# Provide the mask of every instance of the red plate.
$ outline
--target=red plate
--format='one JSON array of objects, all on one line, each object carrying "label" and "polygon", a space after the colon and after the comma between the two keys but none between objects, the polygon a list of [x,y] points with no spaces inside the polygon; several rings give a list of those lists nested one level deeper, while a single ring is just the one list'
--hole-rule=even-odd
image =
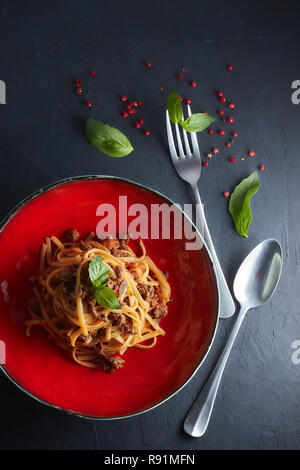
[{"label": "red plate", "polygon": [[173,302],[169,304],[169,315],[160,322],[167,335],[158,338],[157,346],[150,350],[130,349],[124,355],[126,362],[122,369],[112,374],[80,366],[74,362],[50,340],[42,329],[33,328],[31,338],[25,335],[24,321],[27,316],[26,303],[32,296],[29,277],[37,272],[40,244],[45,236],[54,235],[60,236],[66,228],[75,227],[83,235],[96,228],[99,218],[96,214],[96,208],[101,203],[112,203],[118,213],[119,195],[127,195],[128,205],[141,202],[149,208],[151,204],[171,203],[162,195],[125,180],[106,177],[80,177],[62,181],[37,193],[21,203],[3,223],[0,238],[1,273],[0,278],[0,339],[6,344],[6,363],[2,368],[12,381],[30,395],[43,402],[86,417],[101,418],[123,417],[147,410],[164,401],[186,384],[201,363],[212,341],[217,324],[218,310],[218,295],[217,284],[212,264],[205,248],[191,251],[185,251],[185,239],[155,240],[145,240],[146,250],[162,271],[169,271]]}]

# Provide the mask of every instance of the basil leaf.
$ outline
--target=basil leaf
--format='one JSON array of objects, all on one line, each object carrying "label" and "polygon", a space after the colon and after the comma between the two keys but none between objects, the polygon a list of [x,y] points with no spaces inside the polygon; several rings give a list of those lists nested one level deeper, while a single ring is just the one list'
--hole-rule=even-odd
[{"label": "basil leaf", "polygon": [[107,309],[116,310],[121,308],[117,297],[114,291],[107,287],[103,287],[95,290],[95,296],[97,303]]},{"label": "basil leaf", "polygon": [[256,193],[260,186],[259,179],[257,172],[255,171],[247,178],[242,180],[241,183],[236,186],[230,198],[229,205],[229,211],[231,215],[237,232],[244,237],[248,237],[248,230],[252,220],[252,215],[250,205],[250,198]]},{"label": "basil leaf", "polygon": [[100,256],[97,256],[90,261],[88,269],[91,281],[95,287],[99,287],[104,283],[107,281],[110,272],[108,268],[104,265]]},{"label": "basil leaf", "polygon": [[127,137],[121,132],[117,129],[101,122],[93,119],[88,119],[86,125],[86,137],[92,145],[94,145],[98,150],[107,155],[117,158],[121,157],[126,156],[132,152],[133,148],[130,143]]},{"label": "basil leaf", "polygon": [[179,123],[182,119],[182,108],[180,100],[180,95],[173,90],[172,89],[172,93],[168,96],[167,101],[167,108],[171,122],[175,124],[175,123]]},{"label": "basil leaf", "polygon": [[187,131],[192,132],[200,132],[207,128],[212,122],[216,121],[216,119],[209,115],[205,113],[195,113],[197,114],[193,114],[184,121],[180,122],[181,126]]}]

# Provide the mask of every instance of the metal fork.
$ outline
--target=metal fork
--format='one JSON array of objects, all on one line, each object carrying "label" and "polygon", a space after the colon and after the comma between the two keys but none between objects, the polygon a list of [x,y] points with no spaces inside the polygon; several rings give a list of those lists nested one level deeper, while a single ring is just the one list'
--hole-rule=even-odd
[{"label": "metal fork", "polygon": [[[198,212],[198,219],[201,223],[203,228],[203,236],[213,261],[218,280],[220,297],[219,314],[220,318],[228,318],[234,314],[236,307],[230,292],[221,267],[215,250],[207,224],[197,184],[200,177],[201,169],[201,158],[197,140],[196,133],[190,132],[192,147],[192,151],[190,145],[186,131],[182,128],[185,150],[184,150],[179,130],[178,124],[175,124],[175,129],[179,154],[177,153],[174,142],[168,111],[166,111],[166,117],[167,133],[170,153],[175,168],[178,174],[182,179],[190,184],[193,190],[197,204],[196,209]],[[192,113],[189,104],[187,107],[189,117]]]}]

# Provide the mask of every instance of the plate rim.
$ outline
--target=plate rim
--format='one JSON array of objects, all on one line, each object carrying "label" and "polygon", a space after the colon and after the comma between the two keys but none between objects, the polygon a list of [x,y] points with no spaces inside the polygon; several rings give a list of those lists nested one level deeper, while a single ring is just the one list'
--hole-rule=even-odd
[{"label": "plate rim", "polygon": [[71,410],[69,410],[49,402],[32,393],[16,381],[0,363],[0,369],[7,378],[20,390],[30,397],[42,404],[73,416],[89,420],[106,421],[125,419],[140,415],[156,408],[169,400],[182,390],[192,379],[196,374],[204,362],[211,348],[215,338],[219,323],[220,303],[220,295],[219,284],[215,266],[210,252],[201,234],[191,219],[178,204],[157,190],[140,183],[136,182],[124,177],[108,175],[79,175],[60,179],[41,188],[31,193],[14,206],[0,222],[0,235],[6,226],[19,211],[28,203],[42,194],[56,187],[76,181],[85,180],[99,180],[106,179],[115,180],[128,183],[151,192],[164,199],[168,202],[175,205],[192,226],[201,240],[208,256],[213,269],[216,284],[217,294],[217,310],[213,333],[204,355],[191,374],[184,383],[169,395],[155,404],[140,411],[124,415],[109,417],[103,417],[87,415]]}]

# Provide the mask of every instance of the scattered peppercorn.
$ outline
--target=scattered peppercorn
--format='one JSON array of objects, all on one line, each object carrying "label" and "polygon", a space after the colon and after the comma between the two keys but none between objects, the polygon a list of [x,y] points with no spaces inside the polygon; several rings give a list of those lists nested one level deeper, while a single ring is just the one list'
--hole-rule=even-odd
[{"label": "scattered peppercorn", "polygon": [[76,80],[75,83],[76,87],[80,87],[82,85],[82,81],[80,80]]},{"label": "scattered peppercorn", "polygon": [[230,195],[231,194],[227,191],[224,192],[224,197],[228,198]]},{"label": "scattered peppercorn", "polygon": [[145,65],[147,68],[151,68],[152,65],[150,61],[147,61],[145,64]]},{"label": "scattered peppercorn", "polygon": [[223,96],[222,96],[219,98],[222,103],[225,103],[226,102],[226,98]]},{"label": "scattered peppercorn", "polygon": [[80,87],[76,89],[76,93],[78,94],[82,94],[83,93],[83,89]]},{"label": "scattered peppercorn", "polygon": [[223,96],[223,92],[219,91],[218,90],[217,95],[219,98]]},{"label": "scattered peppercorn", "polygon": [[222,116],[224,113],[224,111],[220,109],[218,110],[217,111],[218,115]]},{"label": "scattered peppercorn", "polygon": [[225,136],[225,131],[223,130],[219,130],[219,135],[223,136],[224,134]]},{"label": "scattered peppercorn", "polygon": [[122,116],[125,120],[128,116],[128,114],[125,110],[122,114]]},{"label": "scattered peppercorn", "polygon": [[191,100],[190,99],[186,99],[185,102],[188,106],[189,105],[191,104]]},{"label": "scattered peppercorn", "polygon": [[255,156],[255,152],[252,150],[251,149],[248,153],[250,157],[254,157]]},{"label": "scattered peppercorn", "polygon": [[187,71],[188,70],[183,67],[182,70],[183,73],[186,73]]},{"label": "scattered peppercorn", "polygon": [[150,131],[149,130],[145,130],[144,133],[145,136],[149,136],[150,135]]},{"label": "scattered peppercorn", "polygon": [[195,88],[197,85],[195,81],[191,81],[190,84],[191,87]]},{"label": "scattered peppercorn", "polygon": [[264,165],[260,165],[259,168],[261,171],[264,171],[265,168]]},{"label": "scattered peppercorn", "polygon": [[227,70],[230,71],[232,71],[233,70],[233,66],[230,64],[227,65]]},{"label": "scattered peppercorn", "polygon": [[208,163],[206,160],[204,163],[203,161],[203,166],[206,167],[208,167]]},{"label": "scattered peppercorn", "polygon": [[176,73],[176,77],[179,79],[183,79],[183,75],[178,73],[177,75]]},{"label": "scattered peppercorn", "polygon": [[236,158],[234,157],[230,157],[229,160],[231,163],[235,163],[236,162]]},{"label": "scattered peppercorn", "polygon": [[135,107],[139,106],[138,105],[138,102],[136,101],[135,101],[131,104]]},{"label": "scattered peppercorn", "polygon": [[91,71],[90,74],[91,72],[91,76],[95,77],[96,75],[96,71]]},{"label": "scattered peppercorn", "polygon": [[226,142],[225,144],[227,147],[231,147],[231,143],[230,142]]},{"label": "scattered peppercorn", "polygon": [[234,118],[230,116],[228,117],[227,117],[226,121],[229,123],[233,123],[234,122]]},{"label": "scattered peppercorn", "polygon": [[180,96],[180,102],[183,102],[183,97]]},{"label": "scattered peppercorn", "polygon": [[232,103],[229,103],[228,106],[230,109],[234,109],[235,107],[236,106]]},{"label": "scattered peppercorn", "polygon": [[208,128],[208,132],[210,135],[214,134],[214,130],[210,128]]},{"label": "scattered peppercorn", "polygon": [[232,135],[234,138],[237,138],[238,134],[235,132],[233,132]]},{"label": "scattered peppercorn", "polygon": [[122,96],[121,99],[123,102],[127,101],[127,96]]},{"label": "scattered peppercorn", "polygon": [[138,101],[138,107],[142,107],[143,106],[143,102],[142,101]]},{"label": "scattered peppercorn", "polygon": [[92,105],[91,101],[86,101],[86,103],[85,103],[88,108],[91,108],[92,106]]},{"label": "scattered peppercorn", "polygon": [[135,128],[139,129],[141,126],[139,122],[137,122],[134,124]]},{"label": "scattered peppercorn", "polygon": [[218,152],[219,154],[219,149],[215,147],[212,149],[213,153],[217,154]]},{"label": "scattered peppercorn", "polygon": [[207,158],[211,159],[212,158],[212,154],[211,153],[207,153],[206,156]]},{"label": "scattered peppercorn", "polygon": [[142,119],[141,119],[138,121],[141,126],[144,124],[144,120]]}]

